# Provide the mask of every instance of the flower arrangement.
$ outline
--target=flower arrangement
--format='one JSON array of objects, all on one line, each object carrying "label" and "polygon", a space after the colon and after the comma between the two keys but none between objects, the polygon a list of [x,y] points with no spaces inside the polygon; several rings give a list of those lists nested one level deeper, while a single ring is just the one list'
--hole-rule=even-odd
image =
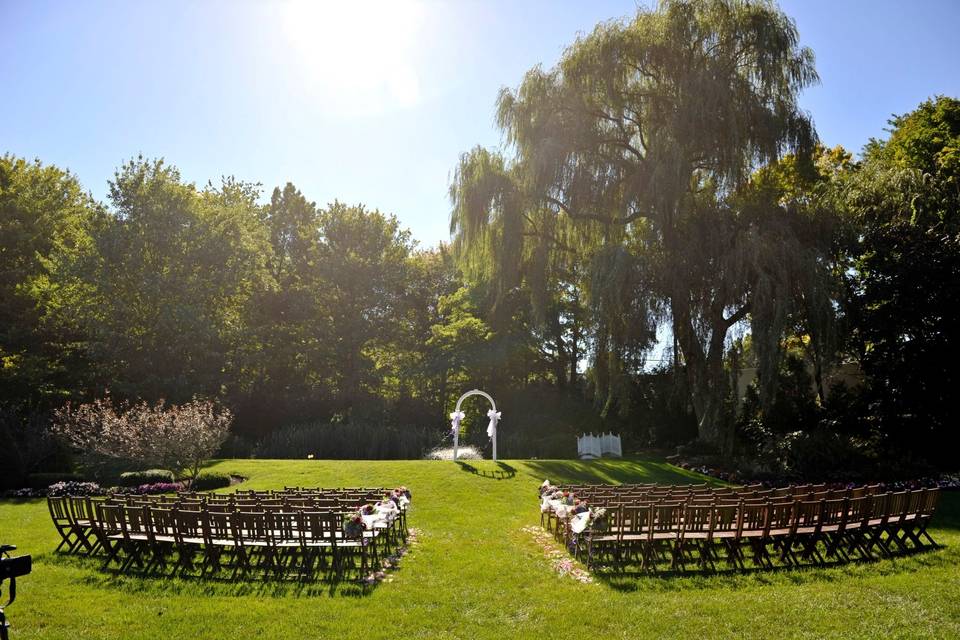
[{"label": "flower arrangement", "polygon": [[605,531],[608,527],[607,510],[602,507],[596,507],[589,509],[589,526],[592,531]]},{"label": "flower arrangement", "polygon": [[366,528],[360,513],[356,513],[344,521],[343,534],[345,539],[354,539],[362,537],[363,533]]},{"label": "flower arrangement", "polygon": [[359,513],[362,515],[375,515],[375,507],[371,504],[366,504],[361,507]]}]

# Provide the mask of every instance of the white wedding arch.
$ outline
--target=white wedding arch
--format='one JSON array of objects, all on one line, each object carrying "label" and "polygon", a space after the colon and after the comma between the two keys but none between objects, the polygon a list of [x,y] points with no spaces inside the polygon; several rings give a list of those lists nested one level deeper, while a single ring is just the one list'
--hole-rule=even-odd
[{"label": "white wedding arch", "polygon": [[458,399],[454,412],[450,414],[454,442],[453,451],[453,459],[457,460],[458,449],[459,431],[460,423],[465,416],[461,410],[461,406],[464,400],[471,396],[478,395],[485,398],[489,401],[491,408],[487,413],[487,417],[490,419],[487,430],[488,435],[492,441],[492,457],[495,462],[497,459],[497,426],[502,414],[497,409],[494,399],[484,391],[478,389],[474,389],[465,393]]}]

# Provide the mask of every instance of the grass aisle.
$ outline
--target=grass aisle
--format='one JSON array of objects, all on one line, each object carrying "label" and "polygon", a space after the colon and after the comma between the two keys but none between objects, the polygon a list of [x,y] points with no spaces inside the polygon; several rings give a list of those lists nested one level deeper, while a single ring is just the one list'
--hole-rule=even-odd
[{"label": "grass aisle", "polygon": [[635,578],[613,583],[600,578],[590,585],[555,573],[537,542],[522,528],[540,522],[535,497],[540,481],[667,482],[703,481],[701,477],[655,461],[528,461],[455,463],[430,461],[312,461],[226,460],[213,465],[215,471],[238,473],[251,478],[243,487],[260,489],[304,486],[408,485],[415,500],[409,523],[420,531],[419,541],[391,577],[362,595],[352,588],[331,593],[328,586],[269,582],[125,577],[99,570],[99,562],[53,554],[57,541],[44,501],[0,502],[0,538],[35,556],[34,573],[19,584],[17,603],[8,609],[14,639],[141,638],[145,639],[256,638],[581,638],[773,638],[873,637],[960,638],[960,494],[946,494],[931,532],[944,549],[904,558],[822,569],[700,576]]}]

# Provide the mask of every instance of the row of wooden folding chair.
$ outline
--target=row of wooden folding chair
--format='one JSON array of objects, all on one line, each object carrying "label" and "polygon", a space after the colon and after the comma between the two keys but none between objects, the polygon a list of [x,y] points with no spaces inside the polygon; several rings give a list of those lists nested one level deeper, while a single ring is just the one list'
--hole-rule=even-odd
[{"label": "row of wooden folding chair", "polygon": [[215,573],[224,568],[233,568],[233,578],[257,568],[267,575],[279,576],[294,573],[302,577],[314,576],[317,568],[328,569],[338,577],[342,576],[345,559],[359,556],[358,573],[362,576],[371,568],[378,568],[380,554],[379,531],[371,531],[358,538],[345,538],[343,534],[343,514],[336,512],[226,512],[135,507],[119,504],[102,504],[97,507],[94,529],[106,554],[105,567],[116,561],[122,572],[134,564],[147,572],[173,565],[173,571],[192,571],[200,558],[200,574]]},{"label": "row of wooden folding chair", "polygon": [[632,559],[639,561],[641,568],[649,568],[669,550],[672,568],[683,568],[690,546],[697,550],[701,567],[713,564],[718,546],[726,549],[729,564],[743,568],[743,547],[751,548],[755,565],[772,566],[773,556],[785,564],[798,565],[801,559],[825,563],[820,546],[828,557],[847,562],[850,552],[857,551],[862,558],[872,558],[874,547],[884,556],[891,556],[893,546],[902,551],[924,547],[923,539],[935,545],[926,528],[935,510],[939,494],[936,488],[847,498],[754,502],[742,501],[736,504],[663,502],[619,506],[607,513],[608,527],[605,531],[581,536],[568,535],[578,555],[585,553],[589,565],[593,565],[598,557],[610,559],[616,567]]}]

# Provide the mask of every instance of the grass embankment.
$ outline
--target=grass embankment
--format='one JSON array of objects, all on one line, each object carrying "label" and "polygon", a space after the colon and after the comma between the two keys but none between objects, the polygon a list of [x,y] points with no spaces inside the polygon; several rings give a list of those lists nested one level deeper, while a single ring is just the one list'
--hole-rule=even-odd
[{"label": "grass embankment", "polygon": [[600,579],[589,585],[557,575],[532,537],[522,528],[539,522],[535,489],[546,476],[555,481],[700,483],[704,478],[657,461],[527,461],[454,463],[435,461],[302,461],[228,460],[215,463],[210,470],[247,476],[245,487],[408,485],[415,495],[410,524],[420,530],[418,543],[389,581],[358,595],[356,590],[330,590],[327,585],[121,576],[99,570],[100,562],[54,554],[57,538],[44,501],[0,502],[0,539],[34,555],[34,573],[20,582],[17,602],[8,609],[15,639],[65,639],[338,638],[643,638],[647,637],[710,638],[869,638],[960,638],[960,494],[946,494],[931,532],[943,549],[879,562],[788,571],[636,578],[614,582]]}]

